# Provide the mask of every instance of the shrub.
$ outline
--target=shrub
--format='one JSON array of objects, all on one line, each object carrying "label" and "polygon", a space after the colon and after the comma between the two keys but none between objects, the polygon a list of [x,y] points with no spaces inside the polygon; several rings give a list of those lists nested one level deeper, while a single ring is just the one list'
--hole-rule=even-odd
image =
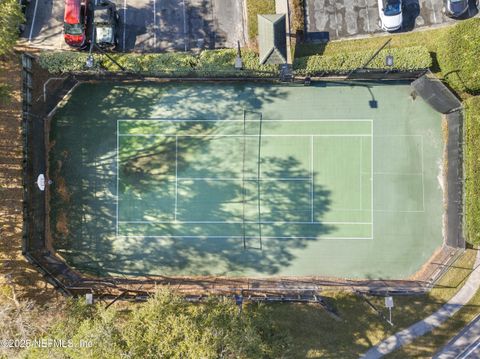
[{"label": "shrub", "polygon": [[[297,74],[304,75],[313,75],[325,72],[343,74],[361,66],[375,53],[373,49],[368,51],[361,51],[340,53],[328,56],[316,55],[305,57],[297,58],[294,63],[294,68]],[[385,57],[389,54],[394,55],[394,69],[405,70],[412,70],[425,69],[431,66],[432,62],[430,54],[426,48],[421,46],[412,47],[387,49],[382,50],[376,58],[369,64],[368,68],[378,68],[382,69],[386,68],[385,63]]]},{"label": "shrub", "polygon": [[480,19],[471,19],[452,26],[442,39],[442,46],[439,46],[438,57],[438,61],[444,76],[452,87],[458,90],[476,94],[480,93],[480,68],[479,64],[480,58]]},{"label": "shrub", "polygon": [[269,310],[263,306],[247,306],[241,316],[233,300],[221,300],[221,298],[212,298],[200,304],[191,304],[169,291],[160,291],[146,303],[137,305],[132,311],[118,311],[113,307],[106,309],[102,306],[85,306],[76,301],[70,303],[67,315],[45,334],[45,338],[61,338],[72,339],[74,344],[82,340],[89,340],[94,345],[90,348],[72,347],[68,348],[30,349],[26,356],[30,358],[122,358],[247,358],[277,358],[282,356],[288,344],[287,337],[278,332],[269,315]]},{"label": "shrub", "polygon": [[[244,71],[235,70],[234,66],[237,51],[233,49],[225,49],[223,50],[206,50],[197,55],[186,53],[142,54],[111,54],[110,56],[129,72],[149,76],[181,76],[228,77],[247,76],[251,75],[262,76],[272,76],[278,73],[277,66],[259,64],[258,54],[247,50],[242,51],[242,57],[244,65]],[[85,64],[88,55],[84,53],[72,52],[42,52],[39,58],[39,64],[53,74],[87,71]],[[95,67],[89,71],[97,72],[103,69],[113,72],[120,72],[119,67],[106,56],[101,54],[94,54]]]},{"label": "shrub", "polygon": [[465,214],[466,223],[467,241],[474,244],[480,244],[480,97],[476,96],[465,101],[466,114],[465,121],[465,151],[464,155],[465,171],[465,180],[466,216]]}]

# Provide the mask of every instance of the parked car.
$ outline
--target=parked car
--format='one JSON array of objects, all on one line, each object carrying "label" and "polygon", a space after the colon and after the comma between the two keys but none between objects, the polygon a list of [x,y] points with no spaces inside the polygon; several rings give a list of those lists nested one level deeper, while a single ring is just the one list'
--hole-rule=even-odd
[{"label": "parked car", "polygon": [[73,47],[82,48],[87,45],[86,37],[87,23],[87,0],[65,0],[64,25],[64,39],[67,44]]},{"label": "parked car", "polygon": [[468,11],[469,5],[469,0],[444,0],[444,4],[443,11],[447,16],[455,18],[461,17],[463,15]]},{"label": "parked car", "polygon": [[114,4],[109,1],[102,1],[99,5],[95,5],[93,9],[93,22],[95,29],[95,43],[100,47],[104,49],[111,49],[117,46],[117,31],[119,20],[119,15]]},{"label": "parked car", "polygon": [[378,0],[379,16],[379,24],[382,29],[389,32],[395,31],[401,28],[403,20],[402,11],[402,0]]}]

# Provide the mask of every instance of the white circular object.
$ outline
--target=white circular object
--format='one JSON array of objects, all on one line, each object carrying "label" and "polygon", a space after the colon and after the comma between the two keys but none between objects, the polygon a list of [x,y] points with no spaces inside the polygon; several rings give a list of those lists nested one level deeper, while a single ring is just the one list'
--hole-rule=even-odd
[{"label": "white circular object", "polygon": [[37,184],[40,190],[43,191],[45,190],[45,178],[43,174],[40,174],[37,179]]}]

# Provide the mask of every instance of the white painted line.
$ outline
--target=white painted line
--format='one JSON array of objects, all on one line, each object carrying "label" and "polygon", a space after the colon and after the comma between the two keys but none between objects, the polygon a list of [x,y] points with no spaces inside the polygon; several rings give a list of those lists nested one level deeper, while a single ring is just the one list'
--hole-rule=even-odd
[{"label": "white painted line", "polygon": [[123,50],[125,53],[126,49],[125,50],[126,43],[126,29],[127,17],[126,19],[127,13],[127,0],[124,0],[123,9]]},{"label": "white painted line", "polygon": [[183,23],[184,41],[184,50],[185,52],[188,50],[187,43],[187,34],[186,17],[186,9],[185,0],[182,0],[183,10]]},{"label": "white painted line", "polygon": [[361,138],[360,141],[360,159],[359,163],[360,173],[360,186],[359,190],[360,196],[360,209],[364,208],[363,207],[362,198],[363,200],[362,191],[362,179],[363,171],[362,173],[363,165],[363,138]]},{"label": "white painted line", "polygon": [[[374,172],[373,175],[382,175],[401,176],[422,176],[422,173],[409,173],[389,172]],[[370,172],[361,172],[364,174],[370,174]]]},{"label": "white painted line", "polygon": [[242,180],[251,181],[258,181],[256,180],[265,181],[309,181],[312,179],[310,178],[305,177],[305,178],[300,177],[294,178],[261,178],[259,179],[255,177],[245,178],[237,178],[217,177],[176,177],[179,181],[183,180],[187,181],[191,180],[193,181],[197,180],[200,181],[204,180],[211,181],[244,181]]},{"label": "white painted line", "polygon": [[369,1],[365,0],[366,12],[367,28],[367,32],[370,32],[370,25],[369,21],[370,21],[368,9],[368,2]]},{"label": "white painted line", "polygon": [[178,136],[176,136],[175,141],[175,187],[175,200],[174,217],[175,223],[177,220],[177,215],[178,195],[178,179],[177,181],[178,175]]},{"label": "white painted line", "polygon": [[374,170],[374,141],[373,122],[371,122],[371,174],[371,224],[371,236],[373,239],[374,233],[374,174],[373,176]]},{"label": "white painted line", "polygon": [[153,47],[156,48],[156,26],[157,28],[156,21],[156,1],[158,0],[153,0],[153,34],[154,42]]},{"label": "white painted line", "polygon": [[432,7],[432,11],[434,24],[438,23],[437,22],[437,20],[435,12],[435,5],[433,0],[430,0]]},{"label": "white painted line", "polygon": [[[235,137],[258,137],[258,135],[229,134],[214,134],[186,135],[173,135],[163,134],[121,134],[120,137],[179,137],[212,138]],[[296,134],[262,134],[261,137],[308,137],[312,136],[317,137],[370,137],[370,134],[342,134],[320,135],[314,135],[306,134],[302,135]]]},{"label": "white painted line", "polygon": [[33,28],[34,30],[36,16],[37,12],[38,2],[40,0],[35,0],[35,4],[33,16],[30,30],[29,37],[29,43],[31,43],[33,32]]},{"label": "white painted line", "polygon": [[[229,235],[221,236],[203,236],[199,235],[183,236],[161,236],[147,235],[143,236],[133,235],[122,235],[118,238],[162,238],[167,239],[178,238],[182,239],[183,238],[211,239],[226,239],[228,238],[241,239],[245,238],[242,236],[233,236]],[[261,239],[279,239],[283,240],[294,239],[311,239],[346,240],[371,240],[374,238],[360,237],[324,237],[298,236],[282,237],[266,236],[262,236]],[[250,236],[252,237],[244,237],[250,239],[260,239],[260,237],[256,237]]]},{"label": "white painted line", "polygon": [[[239,122],[243,123],[243,120],[228,119],[224,120],[206,119],[183,119],[161,118],[151,117],[153,118],[127,119],[119,119],[116,121],[126,122],[130,121],[139,122],[143,121],[158,122],[215,122],[224,123],[235,122]],[[263,123],[274,122],[373,122],[373,119],[307,119],[304,118],[300,119],[291,119],[275,120],[269,119],[262,120]],[[245,120],[245,122],[259,122],[259,120]],[[420,135],[397,135],[400,136],[422,136]],[[387,136],[396,136],[394,135],[384,135]]]},{"label": "white painted line", "polygon": [[117,120],[117,126],[116,147],[116,177],[117,175],[116,182],[116,236],[118,236],[119,232],[118,225],[119,227],[119,123]]},{"label": "white painted line", "polygon": [[424,175],[424,140],[422,135],[421,146],[421,162],[422,180],[422,196],[423,210],[425,210],[425,194]]},{"label": "white painted line", "polygon": [[324,221],[320,222],[300,221],[260,221],[262,222],[254,221],[119,221],[119,223],[128,224],[146,224],[150,225],[165,224],[245,224],[269,224],[278,225],[291,224],[308,225],[312,224],[317,225],[323,224],[350,225],[371,225],[371,222],[346,222]]},{"label": "white painted line", "polygon": [[311,222],[314,223],[314,137],[312,136],[309,138],[311,139],[310,143],[311,153]]}]

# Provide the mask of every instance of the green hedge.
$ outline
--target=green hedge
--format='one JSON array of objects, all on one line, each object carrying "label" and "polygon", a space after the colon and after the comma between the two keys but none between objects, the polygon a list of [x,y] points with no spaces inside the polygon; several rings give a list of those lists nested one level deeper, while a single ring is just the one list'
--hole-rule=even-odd
[{"label": "green hedge", "polygon": [[441,42],[442,46],[439,47],[438,56],[438,60],[443,75],[447,80],[451,86],[458,90],[474,94],[480,93],[480,19],[470,19],[454,26],[446,33]]},{"label": "green hedge", "polygon": [[[341,53],[327,56],[316,55],[305,57],[297,58],[294,63],[294,68],[297,74],[306,75],[312,75],[324,72],[334,72],[340,74],[344,74],[351,70],[361,66],[374,54],[375,50],[361,51]],[[389,54],[394,55],[394,69],[405,70],[416,70],[429,68],[432,64],[432,59],[428,50],[422,46],[415,46],[415,47],[383,49],[380,53],[368,67],[371,68],[385,68],[385,57]]]},{"label": "green hedge", "polygon": [[480,244],[480,97],[476,96],[465,101],[466,114],[465,121],[465,151],[464,155],[465,173],[465,181],[466,213],[465,217],[466,221],[467,241],[474,244]]},{"label": "green hedge", "polygon": [[[279,73],[277,66],[259,64],[258,56],[254,52],[248,51],[242,51],[244,70],[240,71],[233,69],[237,51],[233,49],[225,49],[223,50],[206,50],[197,55],[186,53],[142,54],[111,54],[112,58],[125,68],[127,72],[131,72],[149,76],[193,76],[216,77],[257,76],[275,76]],[[55,74],[84,71],[88,70],[85,65],[88,54],[76,52],[42,52],[39,57],[39,64],[51,73]],[[107,56],[100,54],[94,54],[95,66],[91,71],[99,71],[103,69],[114,72],[119,72],[119,68]]]}]

